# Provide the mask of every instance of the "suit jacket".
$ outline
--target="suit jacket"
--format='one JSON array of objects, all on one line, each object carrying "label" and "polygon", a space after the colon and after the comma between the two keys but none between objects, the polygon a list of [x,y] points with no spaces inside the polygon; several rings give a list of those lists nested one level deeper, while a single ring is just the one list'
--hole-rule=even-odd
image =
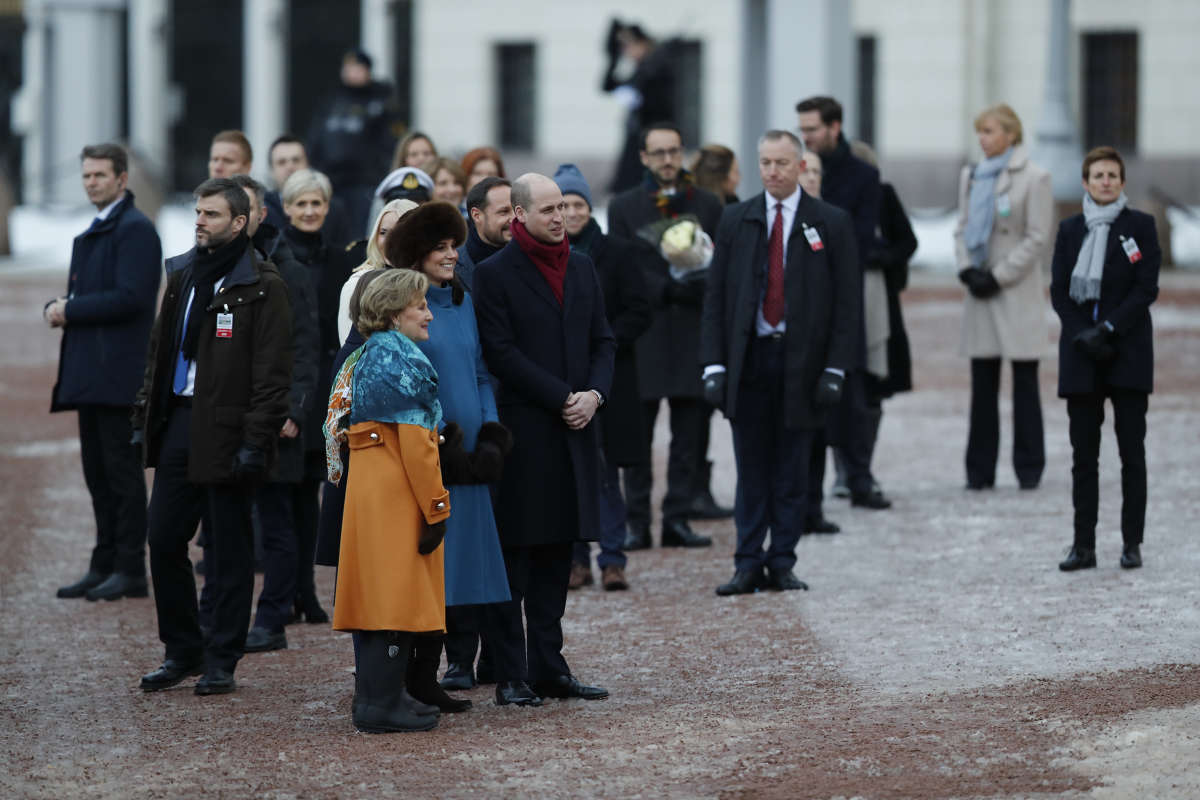
[{"label": "suit jacket", "polygon": [[606,319],[602,292],[591,260],[582,254],[570,253],[561,305],[537,268],[514,241],[478,265],[474,274],[474,298],[480,339],[489,372],[498,380],[497,403],[500,421],[512,431],[515,445],[507,460],[496,503],[497,522],[503,547],[517,547],[596,539],[599,496],[599,444],[596,424],[577,431],[569,429],[560,415],[569,393],[596,388],[606,398],[610,393],[616,344]]},{"label": "suit jacket", "polygon": [[[1070,279],[1087,230],[1083,215],[1079,214],[1065,220],[1059,225],[1052,261],[1051,302],[1062,323],[1059,345],[1059,396],[1095,392],[1117,387],[1151,393],[1153,386],[1153,333],[1149,307],[1157,297],[1161,254],[1153,216],[1126,207],[1110,225],[1099,303],[1077,304],[1069,295]],[[1098,364],[1075,348],[1072,340],[1082,331],[1104,321],[1111,323],[1115,330],[1112,340],[1117,355],[1110,361]],[[1121,245],[1129,238],[1136,243],[1143,257],[1132,263]]]},{"label": "suit jacket", "polygon": [[[859,340],[862,285],[853,225],[845,211],[802,193],[788,240],[784,282],[786,313],[784,394],[786,407],[784,425],[790,429],[815,429],[824,423],[825,412],[813,404],[816,382],[825,368],[848,370],[854,364]],[[725,209],[718,231],[705,300],[700,347],[702,365],[723,364],[728,371],[725,413],[730,420],[737,420],[737,390],[743,374],[747,349],[755,332],[755,318],[763,300],[766,284],[768,222],[764,193]],[[805,224],[816,229],[825,247],[813,252],[802,231]]]}]

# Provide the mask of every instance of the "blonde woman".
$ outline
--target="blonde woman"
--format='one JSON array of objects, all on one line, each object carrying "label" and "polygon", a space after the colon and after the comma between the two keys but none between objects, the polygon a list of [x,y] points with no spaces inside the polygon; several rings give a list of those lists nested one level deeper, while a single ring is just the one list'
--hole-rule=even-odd
[{"label": "blonde woman", "polygon": [[962,335],[962,353],[971,359],[972,390],[969,434],[965,460],[968,490],[981,490],[994,486],[1000,439],[998,399],[1001,365],[1005,358],[1013,363],[1013,465],[1021,489],[1036,489],[1045,466],[1044,437],[1037,376],[1038,361],[1047,351],[1047,308],[1042,269],[1049,259],[1054,208],[1050,174],[1031,162],[1023,142],[1022,122],[1008,105],[1000,104],[983,110],[975,119],[975,128],[984,159],[974,166],[963,167],[959,189],[959,214],[955,232],[956,257],[960,279],[967,288]]},{"label": "blonde woman", "polygon": [[366,260],[353,270],[341,288],[337,318],[337,325],[340,342],[345,343],[354,323],[350,315],[350,299],[356,285],[364,273],[372,269],[384,268],[388,266],[384,254],[384,243],[388,234],[405,214],[419,206],[416,202],[404,199],[397,199],[386,204],[377,216],[366,244]]}]

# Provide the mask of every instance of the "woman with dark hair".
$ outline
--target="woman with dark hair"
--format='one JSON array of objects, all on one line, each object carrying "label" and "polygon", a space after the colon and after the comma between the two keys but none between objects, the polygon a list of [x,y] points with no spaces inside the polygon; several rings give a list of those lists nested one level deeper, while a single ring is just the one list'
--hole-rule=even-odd
[{"label": "woman with dark hair", "polygon": [[740,179],[740,171],[736,156],[730,148],[719,144],[709,144],[701,148],[691,166],[693,181],[699,187],[706,189],[722,199],[726,205],[738,202],[736,192]]},{"label": "woman with dark hair", "polygon": [[458,162],[446,157],[438,157],[427,162],[423,167],[424,171],[432,178],[434,185],[432,200],[448,202],[457,207],[465,220],[466,214],[465,197],[467,189],[466,184],[466,175]]},{"label": "woman with dark hair", "polygon": [[420,167],[427,162],[438,157],[438,152],[431,138],[423,132],[417,131],[411,131],[397,144],[391,167],[392,171],[405,167]]},{"label": "woman with dark hair", "polygon": [[[417,344],[439,374],[439,395],[446,424],[442,454],[443,481],[449,489],[454,513],[448,522],[445,555],[447,632],[478,634],[478,605],[510,600],[509,586],[487,484],[499,482],[505,456],[513,444],[508,430],[500,424],[489,373],[484,364],[472,300],[455,275],[456,249],[466,238],[465,222],[454,206],[436,200],[411,211],[388,237],[385,246],[386,261],[398,268],[416,270],[431,281],[426,296],[434,315],[429,338]],[[416,638],[409,688],[418,699],[438,706],[444,711],[458,711],[470,706],[469,701],[452,698],[439,687],[436,673],[444,640],[440,636],[427,635]],[[473,680],[474,638],[469,656],[456,653],[452,644],[447,650],[450,677],[454,679],[456,670]]]},{"label": "woman with dark hair", "polygon": [[1052,264],[1051,301],[1061,321],[1058,395],[1066,400],[1072,450],[1072,491],[1074,510],[1074,540],[1068,556],[1059,566],[1064,572],[1096,567],[1095,536],[1099,501],[1098,460],[1105,399],[1111,402],[1121,464],[1123,549],[1119,564],[1126,569],[1140,567],[1147,495],[1147,478],[1144,445],[1148,399],[1153,387],[1153,332],[1149,307],[1157,297],[1161,253],[1153,217],[1129,207],[1125,193],[1125,165],[1119,153],[1112,147],[1097,147],[1087,154],[1082,164],[1083,211],[1059,224]]},{"label": "woman with dark hair", "polygon": [[506,177],[503,162],[499,151],[492,147],[486,146],[470,150],[462,157],[461,166],[466,178],[466,189],[467,193],[477,183],[487,177]]}]

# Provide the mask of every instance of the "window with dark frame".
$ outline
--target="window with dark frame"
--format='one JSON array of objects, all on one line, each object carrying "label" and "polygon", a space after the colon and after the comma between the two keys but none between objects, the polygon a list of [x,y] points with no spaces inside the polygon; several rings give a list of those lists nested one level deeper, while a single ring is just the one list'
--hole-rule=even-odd
[{"label": "window with dark frame", "polygon": [[1087,149],[1109,144],[1128,155],[1137,150],[1138,89],[1138,34],[1134,32],[1083,33],[1082,51],[1081,90],[1084,145]]},{"label": "window with dark frame", "polygon": [[536,49],[533,43],[509,43],[496,46],[497,80],[496,132],[501,149],[523,151],[534,151],[535,145],[537,88],[536,83]]},{"label": "window with dark frame", "polygon": [[876,108],[877,88],[876,83],[877,61],[877,38],[873,35],[857,36],[856,45],[857,73],[858,77],[856,113],[858,139],[869,144],[874,148],[879,147],[876,138]]}]

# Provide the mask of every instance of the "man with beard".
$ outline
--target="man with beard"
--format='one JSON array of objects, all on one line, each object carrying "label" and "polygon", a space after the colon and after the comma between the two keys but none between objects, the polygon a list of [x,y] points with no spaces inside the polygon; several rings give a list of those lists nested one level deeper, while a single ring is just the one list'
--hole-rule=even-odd
[{"label": "man with beard", "polygon": [[487,177],[475,184],[467,194],[466,203],[469,219],[467,240],[458,249],[458,262],[454,273],[471,289],[473,283],[473,276],[476,265],[498,252],[512,239],[510,227],[514,214],[511,199],[511,184],[507,179],[496,177]]},{"label": "man with beard", "polygon": [[711,539],[694,533],[687,520],[691,513],[698,453],[707,443],[707,429],[712,410],[703,397],[699,368],[698,343],[705,286],[701,269],[684,274],[662,256],[654,229],[684,214],[694,215],[701,229],[711,236],[720,221],[723,205],[716,195],[694,186],[683,166],[683,144],[680,130],[671,123],[654,123],[643,131],[641,157],[646,169],[642,184],[613,198],[608,209],[609,231],[613,236],[638,243],[638,250],[654,315],[650,329],[636,342],[636,360],[646,428],[646,453],[641,465],[626,468],[624,478],[630,533],[625,550],[650,548],[652,472],[650,451],[656,419],[663,397],[669,401],[671,432],[666,491],[662,508],[662,547],[703,547],[711,545]]},{"label": "man with beard", "polygon": [[[275,267],[258,259],[245,232],[251,206],[244,190],[231,179],[208,179],[196,189],[196,247],[189,261],[171,274],[149,343],[145,375],[133,413],[134,438],[144,445],[145,465],[155,470],[149,513],[148,535],[159,635],[166,648],[164,663],[140,680],[143,691],[157,691],[176,685],[190,675],[204,675],[194,689],[201,696],[234,691],[233,671],[244,650],[253,590],[253,538],[250,510],[254,486],[267,475],[287,413],[291,374],[291,318],[287,290]],[[213,582],[212,630],[203,637],[199,624],[195,582],[186,549],[203,512],[212,525],[208,579]]]},{"label": "man with beard", "polygon": [[596,540],[600,477],[599,439],[593,417],[610,391],[616,342],[607,322],[600,285],[590,259],[571,251],[566,237],[563,194],[549,177],[530,173],[515,180],[510,191],[515,218],[511,225],[512,241],[476,268],[474,295],[480,341],[489,371],[499,380],[497,403],[501,422],[511,430],[514,442],[496,497],[496,514],[512,600],[484,607],[496,678],[496,704],[541,705],[541,697],[600,699],[608,696],[607,690],[583,685],[573,676],[562,654],[562,628],[574,542]]}]

